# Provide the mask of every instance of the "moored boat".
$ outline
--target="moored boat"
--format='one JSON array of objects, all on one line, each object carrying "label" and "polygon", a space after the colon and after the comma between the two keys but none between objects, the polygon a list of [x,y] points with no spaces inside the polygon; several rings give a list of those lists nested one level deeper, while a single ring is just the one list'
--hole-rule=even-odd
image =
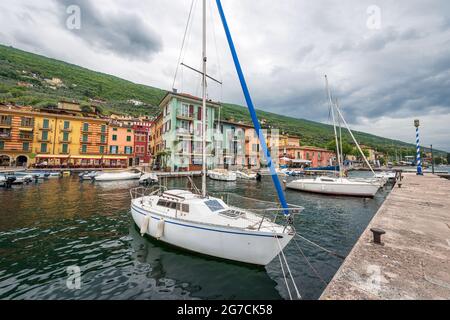
[{"label": "moored boat", "polygon": [[131,172],[125,171],[127,172],[107,172],[99,173],[92,178],[96,181],[114,181],[133,180],[139,180],[142,174],[141,172]]},{"label": "moored boat", "polygon": [[216,169],[208,171],[208,177],[213,180],[224,181],[229,182],[233,182],[237,180],[237,174],[234,172],[224,169]]},{"label": "moored boat", "polygon": [[335,195],[369,197],[374,197],[380,187],[378,183],[373,183],[362,181],[356,181],[351,179],[345,178],[322,177],[318,177],[313,179],[300,179],[289,182],[286,185],[287,188],[301,191],[316,193]]},{"label": "moored boat", "polygon": [[245,180],[256,180],[257,178],[257,174],[249,170],[237,170],[236,173],[237,178]]}]

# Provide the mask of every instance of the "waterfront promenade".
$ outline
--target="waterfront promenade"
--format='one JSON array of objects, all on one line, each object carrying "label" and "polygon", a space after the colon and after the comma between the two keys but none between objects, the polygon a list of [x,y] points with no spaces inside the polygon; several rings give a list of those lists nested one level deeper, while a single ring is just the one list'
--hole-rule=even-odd
[{"label": "waterfront promenade", "polygon": [[[450,299],[450,181],[434,175],[417,176],[413,174],[405,174],[400,188],[397,184],[377,213],[322,295],[321,300],[360,299]],[[381,237],[382,245],[374,244],[371,229],[379,228],[387,232]]]}]

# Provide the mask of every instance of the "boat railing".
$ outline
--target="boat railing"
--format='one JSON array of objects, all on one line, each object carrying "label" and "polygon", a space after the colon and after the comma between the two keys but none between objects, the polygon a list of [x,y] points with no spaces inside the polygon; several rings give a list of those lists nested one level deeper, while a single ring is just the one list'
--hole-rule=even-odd
[{"label": "boat railing", "polygon": [[282,208],[280,204],[273,202],[256,199],[238,195],[231,193],[217,193],[212,195],[217,198],[220,198],[233,210],[244,213],[251,213],[257,217],[257,221],[253,224],[252,228],[260,231],[264,227],[264,222],[272,224],[277,224],[283,226],[285,231],[288,226],[293,227],[292,223],[295,215],[301,213],[304,209],[303,207],[296,205],[288,204],[288,208]]}]

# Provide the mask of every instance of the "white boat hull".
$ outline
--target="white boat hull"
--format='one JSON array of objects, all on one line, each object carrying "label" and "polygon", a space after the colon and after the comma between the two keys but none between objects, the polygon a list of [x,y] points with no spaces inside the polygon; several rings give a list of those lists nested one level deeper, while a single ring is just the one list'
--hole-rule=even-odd
[{"label": "white boat hull", "polygon": [[212,171],[208,173],[209,178],[215,180],[219,181],[223,181],[232,182],[237,180],[237,178],[236,173],[232,172],[224,173],[218,172],[214,172]]},{"label": "white boat hull", "polygon": [[302,179],[289,182],[286,186],[287,188],[307,192],[326,194],[337,195],[351,196],[370,197],[374,197],[379,189],[379,184],[373,184],[362,182],[354,182],[350,184],[343,183],[337,182],[330,182],[318,181],[314,179]]},{"label": "white boat hull", "polygon": [[237,178],[245,180],[256,180],[257,176],[256,174],[252,173],[247,173],[239,171],[237,171],[236,174]]},{"label": "white boat hull", "polygon": [[140,179],[141,175],[141,173],[103,173],[94,177],[95,182],[96,181],[117,181],[132,180],[136,180]]},{"label": "white boat hull", "polygon": [[164,218],[164,231],[162,236],[159,240],[177,247],[209,256],[251,264],[260,265],[266,265],[271,262],[281,250],[287,245],[295,234],[279,234],[277,239],[273,233],[254,231],[241,230],[214,225],[205,224],[189,221],[164,217],[156,213],[149,212],[139,206],[139,199],[132,200],[131,212],[135,223],[140,229],[147,215],[151,216],[150,222],[145,232],[149,236],[157,238],[158,226],[158,222]]}]

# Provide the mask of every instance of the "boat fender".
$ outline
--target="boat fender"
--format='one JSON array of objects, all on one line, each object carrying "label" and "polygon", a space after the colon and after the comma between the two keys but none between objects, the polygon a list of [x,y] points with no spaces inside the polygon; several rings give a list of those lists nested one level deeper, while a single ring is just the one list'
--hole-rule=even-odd
[{"label": "boat fender", "polygon": [[158,222],[157,226],[156,235],[155,234],[156,239],[160,240],[159,239],[164,235],[164,229],[165,223],[164,219],[162,219]]},{"label": "boat fender", "polygon": [[148,214],[144,219],[140,230],[141,236],[144,236],[148,229],[150,222],[150,217]]}]

